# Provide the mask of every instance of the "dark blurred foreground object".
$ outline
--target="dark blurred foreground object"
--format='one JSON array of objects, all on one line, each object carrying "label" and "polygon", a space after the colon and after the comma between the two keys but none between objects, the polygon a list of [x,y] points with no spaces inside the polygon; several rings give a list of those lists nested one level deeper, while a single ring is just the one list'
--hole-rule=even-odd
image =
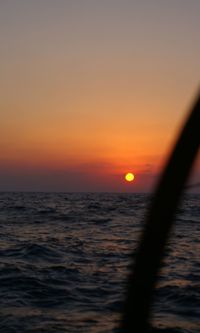
[{"label": "dark blurred foreground object", "polygon": [[148,333],[154,331],[150,324],[150,312],[154,289],[158,272],[161,265],[161,261],[164,253],[164,249],[174,220],[177,207],[187,179],[199,147],[200,141],[200,95],[199,95],[185,124],[169,159],[156,190],[151,205],[146,221],[143,233],[136,256],[135,263],[130,274],[128,284],[127,297],[125,304],[121,330],[124,333]]}]

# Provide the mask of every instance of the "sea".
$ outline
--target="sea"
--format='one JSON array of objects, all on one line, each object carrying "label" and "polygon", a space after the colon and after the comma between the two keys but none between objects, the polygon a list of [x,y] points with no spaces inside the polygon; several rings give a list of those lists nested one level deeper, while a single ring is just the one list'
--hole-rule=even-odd
[{"label": "sea", "polygon": [[[59,333],[63,332],[74,333],[102,333],[119,332],[119,327],[121,320],[128,275],[132,256],[135,252],[138,244],[151,198],[151,194],[101,193],[8,193],[0,192],[0,333]],[[152,322],[156,331],[164,333],[200,333],[200,194],[193,194],[185,193],[177,213],[175,224],[167,246],[163,265],[156,288],[152,313]]]}]

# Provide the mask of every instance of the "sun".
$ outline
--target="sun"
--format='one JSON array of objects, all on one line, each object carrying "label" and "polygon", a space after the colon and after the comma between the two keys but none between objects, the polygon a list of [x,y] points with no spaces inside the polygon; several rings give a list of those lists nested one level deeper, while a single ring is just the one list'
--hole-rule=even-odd
[{"label": "sun", "polygon": [[125,176],[125,180],[129,182],[132,182],[133,181],[135,177],[134,174],[129,172],[130,173],[126,173]]}]

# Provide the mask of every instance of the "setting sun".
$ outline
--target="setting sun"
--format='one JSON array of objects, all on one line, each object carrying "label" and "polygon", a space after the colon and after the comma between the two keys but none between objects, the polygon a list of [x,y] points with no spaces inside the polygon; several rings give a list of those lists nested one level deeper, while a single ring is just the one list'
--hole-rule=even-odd
[{"label": "setting sun", "polygon": [[127,173],[125,176],[125,180],[129,182],[133,181],[135,177],[133,173]]}]

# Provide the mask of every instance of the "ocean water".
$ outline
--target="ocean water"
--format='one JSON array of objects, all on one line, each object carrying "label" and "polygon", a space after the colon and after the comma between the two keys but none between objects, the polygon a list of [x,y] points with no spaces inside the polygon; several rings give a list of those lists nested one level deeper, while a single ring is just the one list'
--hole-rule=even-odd
[{"label": "ocean water", "polygon": [[[38,333],[85,332],[100,333],[117,332],[121,317],[127,276],[130,262],[130,254],[136,249],[150,197],[144,194],[45,193],[0,193],[0,332],[5,333],[23,332]],[[164,266],[160,274],[159,282],[155,292],[155,301],[153,311],[153,323],[160,333],[196,333],[200,331],[200,195],[186,194],[176,217],[176,224],[171,236],[166,252]]]}]

